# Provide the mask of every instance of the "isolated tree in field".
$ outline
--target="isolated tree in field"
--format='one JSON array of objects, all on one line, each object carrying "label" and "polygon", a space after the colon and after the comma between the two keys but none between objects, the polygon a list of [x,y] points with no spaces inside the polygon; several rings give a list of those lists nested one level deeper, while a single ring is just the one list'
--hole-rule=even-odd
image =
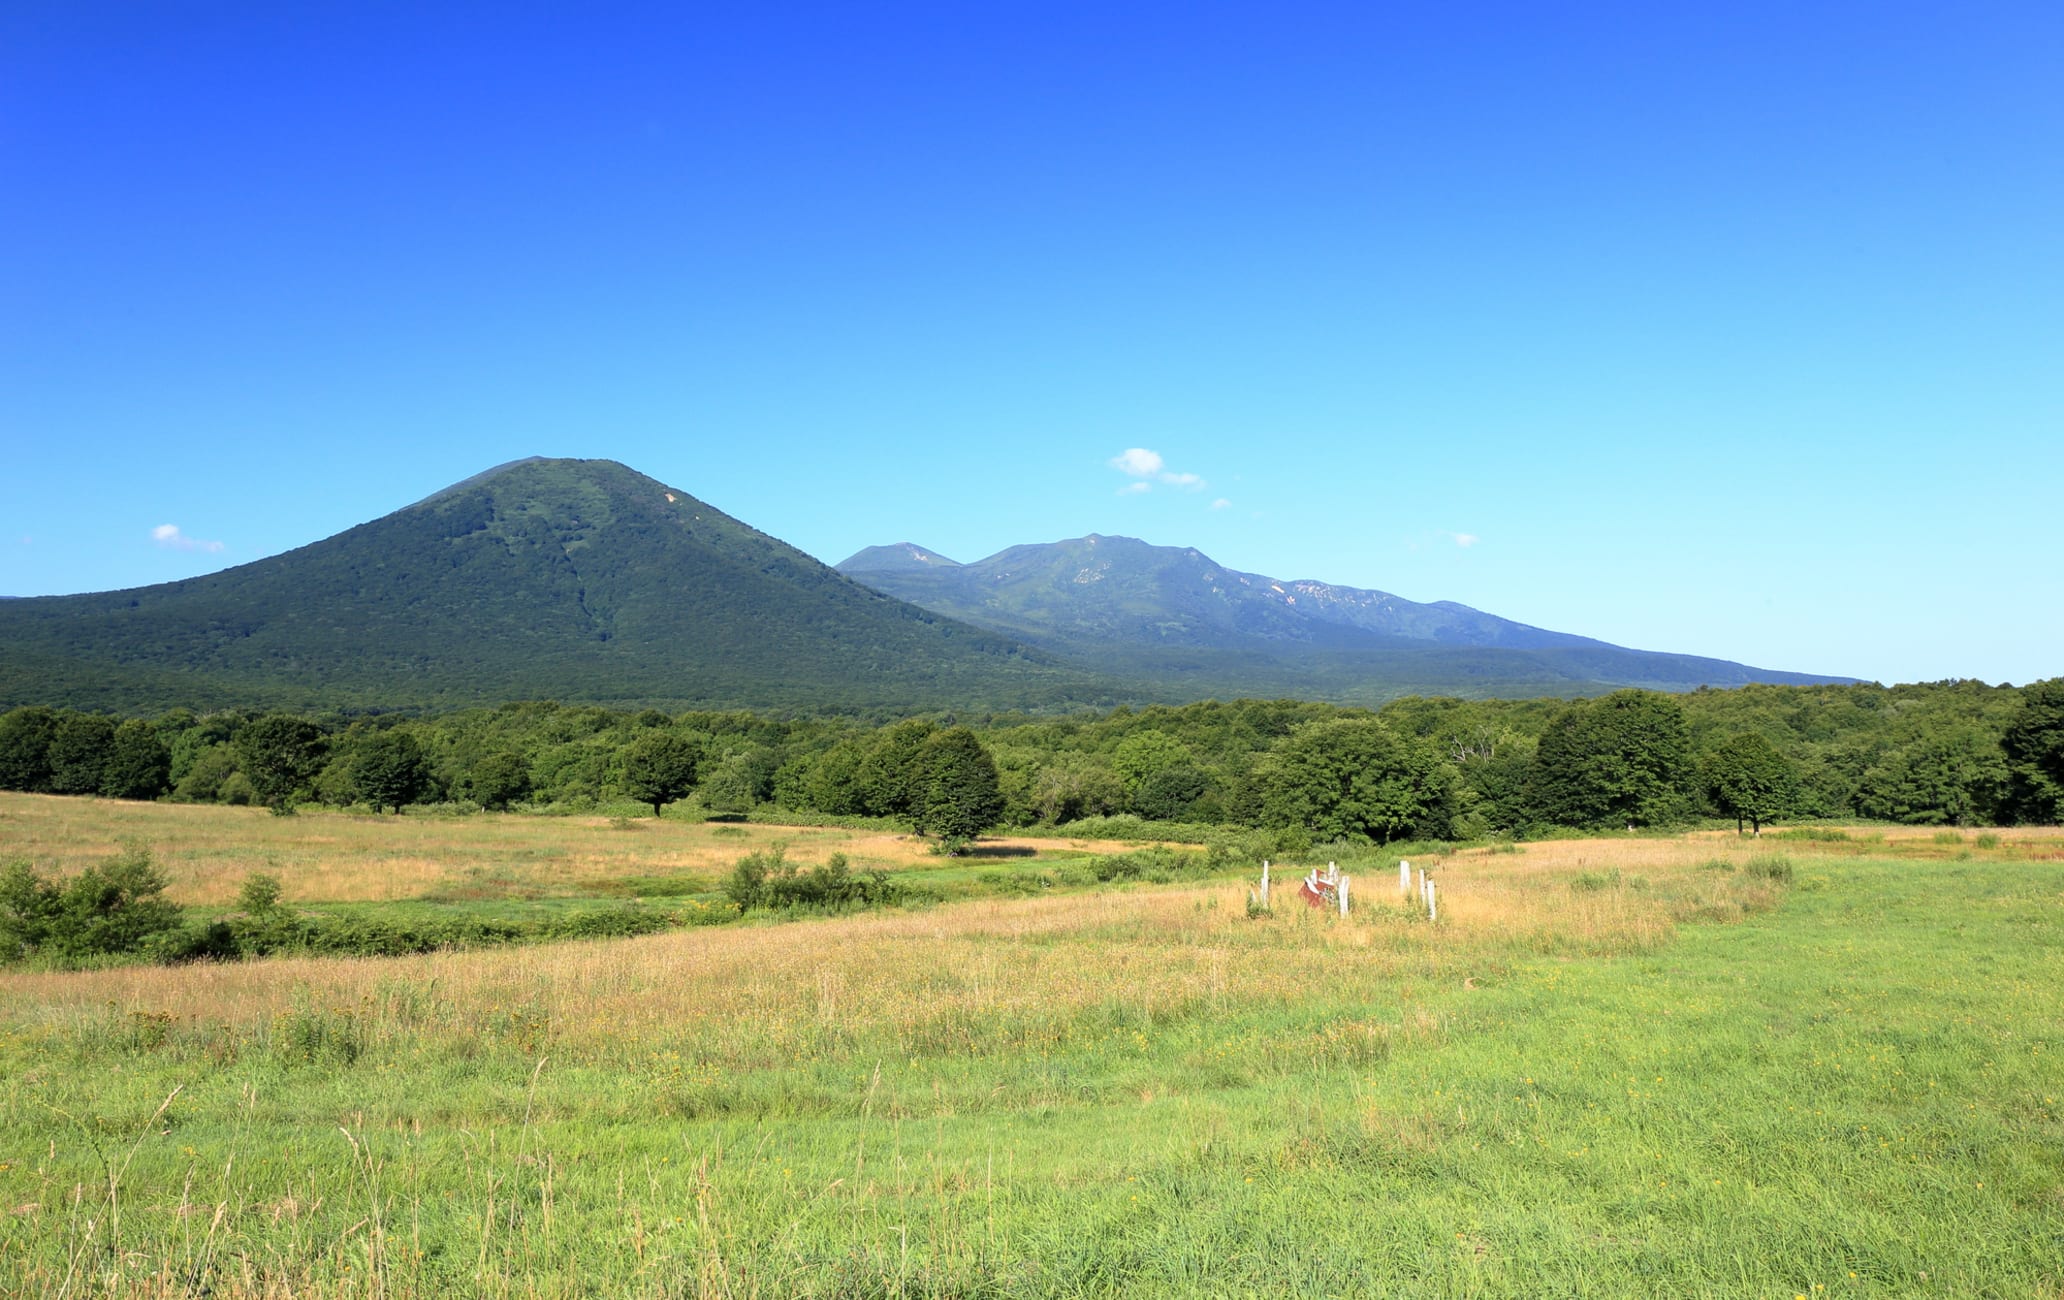
[{"label": "isolated tree in field", "polygon": [[121,723],[115,730],[103,769],[100,793],[110,798],[138,800],[154,799],[170,787],[171,753],[154,729],[141,721],[132,720]]},{"label": "isolated tree in field", "polygon": [[999,820],[1005,804],[995,763],[974,733],[963,726],[939,731],[927,739],[918,758],[924,790],[911,817],[918,832],[936,834],[948,852],[956,853]]},{"label": "isolated tree in field", "polygon": [[323,733],[311,723],[291,715],[275,713],[253,720],[239,729],[232,743],[241,769],[258,801],[277,813],[291,813],[295,795],[321,771],[327,744]]},{"label": "isolated tree in field", "polygon": [[1682,707],[1667,697],[1642,690],[1623,690],[1572,707],[1551,721],[1539,740],[1530,781],[1532,801],[1539,816],[1556,824],[1575,827],[1665,823],[1680,814],[1693,773],[1689,735]]},{"label": "isolated tree in field", "polygon": [[679,800],[694,789],[703,756],[702,746],[694,738],[674,731],[654,729],[645,731],[624,748],[622,756],[622,778],[625,791],[632,797],[653,807],[655,818],[662,816],[663,805]]},{"label": "isolated tree in field", "polygon": [[0,789],[24,792],[41,792],[49,789],[49,748],[55,729],[55,713],[50,709],[38,706],[13,709],[0,717]]},{"label": "isolated tree in field", "polygon": [[2000,744],[2009,768],[2009,808],[2017,821],[2055,824],[2064,814],[2064,678],[2055,678],[2031,684],[2023,690],[2020,708],[2006,728]]},{"label": "isolated tree in field", "polygon": [[1381,842],[1414,836],[1446,834],[1452,811],[1452,776],[1433,748],[1374,719],[1347,719],[1314,723],[1297,731],[1271,749],[1265,770],[1257,774],[1263,825],[1306,828],[1315,839],[1366,838]]},{"label": "isolated tree in field", "polygon": [[1746,818],[1759,836],[1762,822],[1793,810],[1799,792],[1796,767],[1761,733],[1749,732],[1732,735],[1706,754],[1700,762],[1701,781],[1714,806],[1737,819],[1738,836]]},{"label": "isolated tree in field", "polygon": [[376,812],[383,807],[392,807],[398,816],[403,806],[420,801],[431,785],[431,771],[429,762],[416,738],[404,731],[390,730],[362,739],[352,760],[350,785],[358,798],[372,805]]}]

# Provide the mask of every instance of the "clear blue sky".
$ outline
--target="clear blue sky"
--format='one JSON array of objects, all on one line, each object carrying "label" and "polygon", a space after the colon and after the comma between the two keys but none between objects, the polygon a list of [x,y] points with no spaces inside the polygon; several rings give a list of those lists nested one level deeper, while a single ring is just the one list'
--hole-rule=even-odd
[{"label": "clear blue sky", "polygon": [[617,458],[832,563],[865,545],[909,539],[960,559],[1093,531],[1198,547],[1230,567],[1449,600],[1622,644],[1893,681],[1970,677],[2021,682],[2064,673],[2064,11],[2058,4],[1365,5],[167,3],[13,0],[0,21],[0,594],[134,587],[256,559],[386,513],[490,465],[528,454]]}]

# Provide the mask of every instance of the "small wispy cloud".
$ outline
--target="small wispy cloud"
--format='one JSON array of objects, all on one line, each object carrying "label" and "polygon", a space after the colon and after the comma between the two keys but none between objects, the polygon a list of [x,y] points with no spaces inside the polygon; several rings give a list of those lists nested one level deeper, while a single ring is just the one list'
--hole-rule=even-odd
[{"label": "small wispy cloud", "polygon": [[163,524],[154,528],[151,535],[156,545],[164,549],[192,552],[219,553],[226,549],[223,542],[193,538],[185,535],[176,524]]},{"label": "small wispy cloud", "polygon": [[1191,472],[1169,470],[1162,454],[1147,448],[1129,448],[1108,461],[1109,466],[1136,480],[1121,490],[1121,494],[1137,494],[1150,491],[1155,483],[1192,491],[1201,490],[1208,485],[1203,477]]},{"label": "small wispy cloud", "polygon": [[1228,498],[1221,497],[1212,501],[1209,508],[1212,510],[1223,510],[1231,507],[1232,503]]},{"label": "small wispy cloud", "polygon": [[1478,535],[1464,532],[1451,532],[1447,534],[1457,547],[1466,549],[1475,545],[1480,539]]}]

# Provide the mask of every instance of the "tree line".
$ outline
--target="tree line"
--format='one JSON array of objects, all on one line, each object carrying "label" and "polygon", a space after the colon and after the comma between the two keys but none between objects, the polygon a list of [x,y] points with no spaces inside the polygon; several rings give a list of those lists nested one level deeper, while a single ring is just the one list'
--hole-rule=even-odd
[{"label": "tree line", "polygon": [[303,803],[397,811],[414,805],[579,813],[626,802],[660,811],[686,799],[705,815],[885,818],[956,846],[994,827],[1058,826],[1098,819],[1266,829],[1315,842],[1523,835],[1559,828],[1661,827],[1721,816],[1749,829],[1786,818],[1855,818],[1947,826],[2056,822],[2064,808],[2064,678],[2017,688],[1962,681],[1905,686],[1760,686],[1672,695],[1628,689],[1590,700],[1473,701],[1412,697],[1375,710],[1297,701],[1210,702],[1059,717],[913,718],[878,727],[843,718],[771,718],[743,712],[663,713],[527,702],[427,717],[175,711],[145,720],[30,706],[0,715],[0,789],[268,806],[283,812]]}]

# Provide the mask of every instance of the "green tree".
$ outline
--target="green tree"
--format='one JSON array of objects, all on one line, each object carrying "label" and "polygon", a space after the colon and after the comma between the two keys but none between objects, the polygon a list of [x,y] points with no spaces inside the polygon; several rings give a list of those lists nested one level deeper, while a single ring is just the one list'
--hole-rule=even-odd
[{"label": "green tree", "polygon": [[122,723],[115,730],[102,774],[100,793],[111,798],[137,800],[155,799],[170,787],[171,753],[155,729],[142,721],[131,720]]},{"label": "green tree", "polygon": [[1792,811],[1797,797],[1799,781],[1796,766],[1759,732],[1733,734],[1703,756],[1700,765],[1701,780],[1710,800],[1723,814],[1736,816],[1738,836],[1746,818],[1759,836],[1762,822]]},{"label": "green tree", "polygon": [[1040,766],[1032,778],[1029,799],[1033,811],[1046,824],[1057,825],[1089,817],[1120,812],[1128,799],[1122,778],[1097,756],[1077,751],[1062,751]]},{"label": "green tree", "polygon": [[867,800],[860,782],[860,773],[869,754],[869,746],[862,740],[842,741],[807,761],[807,769],[801,776],[800,791],[808,807],[838,816],[866,814]]},{"label": "green tree", "polygon": [[1195,756],[1189,747],[1160,730],[1141,730],[1126,737],[1112,750],[1111,765],[1124,781],[1128,795],[1136,800],[1143,785],[1155,773],[1170,769],[1195,767]]},{"label": "green tree", "polygon": [[174,787],[172,794],[174,800],[188,802],[215,802],[220,799],[225,784],[237,771],[237,758],[233,745],[226,743],[217,743],[207,747],[194,756],[187,770]]},{"label": "green tree", "polygon": [[2003,801],[2008,777],[2006,760],[1998,743],[1974,727],[1959,727],[1922,738],[1891,753],[1866,772],[1857,798],[1865,816],[1911,824],[1963,826],[1986,820]]},{"label": "green tree", "polygon": [[2018,822],[2054,823],[2064,817],[2064,678],[2053,678],[2031,684],[2022,690],[2020,705],[2000,740],[2009,771],[2008,809]]},{"label": "green tree", "polygon": [[701,803],[712,812],[728,814],[744,814],[773,795],[773,776],[779,769],[775,752],[766,748],[754,746],[732,752],[716,762],[700,781]]},{"label": "green tree", "polygon": [[1673,699],[1648,691],[1624,690],[1571,707],[1548,724],[1538,743],[1530,783],[1536,814],[1555,824],[1577,827],[1653,824],[1671,821],[1683,814],[1685,794],[1693,776],[1689,735],[1682,708]]},{"label": "green tree", "polygon": [[703,747],[694,737],[674,731],[654,728],[645,731],[623,748],[622,773],[624,789],[632,797],[653,807],[655,818],[661,817],[664,805],[679,800],[694,789],[703,757]]},{"label": "green tree", "polygon": [[415,736],[404,731],[386,730],[360,740],[352,760],[350,772],[352,789],[358,798],[373,806],[376,812],[383,807],[392,807],[398,816],[403,806],[420,801],[431,785],[431,765]]},{"label": "green tree", "polygon": [[297,796],[321,771],[328,743],[323,732],[312,723],[291,714],[272,713],[251,721],[238,729],[233,742],[240,770],[250,784],[256,799],[276,813],[290,813]]},{"label": "green tree", "polygon": [[96,794],[100,792],[116,729],[115,720],[101,715],[66,712],[58,716],[49,747],[50,789],[58,794]]},{"label": "green tree", "polygon": [[1155,769],[1145,775],[1132,795],[1132,808],[1142,817],[1152,820],[1183,820],[1191,817],[1210,788],[1210,779],[1207,773],[1192,765],[1182,764]]},{"label": "green tree", "polygon": [[997,822],[1005,807],[995,761],[972,731],[965,727],[953,727],[933,733],[924,743],[918,759],[924,791],[911,818],[918,832],[936,834],[948,852],[956,853]]},{"label": "green tree", "polygon": [[43,792],[48,790],[50,775],[49,750],[57,719],[51,709],[39,706],[15,708],[0,717],[0,789],[24,792]]},{"label": "green tree", "polygon": [[463,775],[463,788],[469,797],[485,808],[501,811],[525,797],[532,791],[529,762],[519,754],[506,750],[498,750],[487,754],[476,761]]},{"label": "green tree", "polygon": [[928,720],[914,719],[894,724],[876,733],[853,779],[866,815],[916,818],[922,815],[928,779],[921,760],[925,745],[939,729]]},{"label": "green tree", "polygon": [[1261,824],[1279,828],[1304,828],[1317,840],[1361,837],[1384,843],[1401,838],[1446,835],[1453,812],[1452,773],[1428,744],[1399,734],[1375,718],[1346,718],[1310,724],[1276,744],[1258,775]]}]

